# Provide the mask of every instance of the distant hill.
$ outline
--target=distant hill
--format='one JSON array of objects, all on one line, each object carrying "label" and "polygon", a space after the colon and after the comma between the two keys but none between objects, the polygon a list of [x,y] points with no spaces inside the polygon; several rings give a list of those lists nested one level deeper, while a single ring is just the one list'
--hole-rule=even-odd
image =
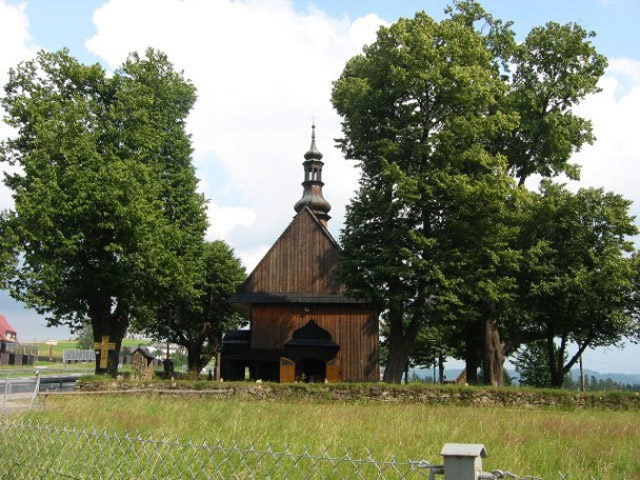
[{"label": "distant hill", "polygon": [[[594,377],[598,380],[604,380],[611,379],[612,381],[626,385],[628,384],[633,385],[640,385],[640,374],[607,373],[601,373],[591,370],[585,370],[585,376],[590,377],[588,378]],[[572,369],[571,375],[574,380],[578,380],[580,375],[579,369]]]},{"label": "distant hill", "polygon": [[[602,373],[591,370],[585,370],[585,374],[591,381],[591,377],[595,377],[598,380],[605,380],[610,379],[615,382],[625,385],[640,385],[640,374],[608,373]],[[433,369],[413,368],[410,371],[410,375],[411,377],[414,373],[422,378],[433,378]],[[454,380],[459,376],[463,369],[453,369],[446,369],[445,374],[446,380]],[[571,370],[571,375],[574,380],[578,380],[580,375],[579,370],[576,368]],[[507,369],[507,372],[511,377],[518,380],[519,376],[513,369]]]}]

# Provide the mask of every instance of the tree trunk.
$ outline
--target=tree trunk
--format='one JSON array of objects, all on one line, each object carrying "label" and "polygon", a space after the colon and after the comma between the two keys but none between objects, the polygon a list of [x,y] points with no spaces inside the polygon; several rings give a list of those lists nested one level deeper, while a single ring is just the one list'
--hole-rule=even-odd
[{"label": "tree trunk", "polygon": [[556,351],[553,335],[547,339],[547,346],[548,362],[550,371],[551,383],[551,388],[561,388],[564,381],[564,374],[563,370],[564,360],[563,355]]},{"label": "tree trunk", "polygon": [[[103,339],[108,340],[107,349],[107,368],[101,367],[102,348],[96,348],[96,360],[95,375],[106,374],[116,379],[118,372],[119,356],[121,349],[122,340],[126,332],[128,322],[121,320],[119,321],[111,315],[107,315],[97,320],[92,320],[94,339],[94,343],[102,345]],[[113,344],[115,348],[113,348],[108,344]]]},{"label": "tree trunk", "polygon": [[438,358],[438,383],[443,384],[444,382],[444,355],[441,353],[439,353]]},{"label": "tree trunk", "polygon": [[402,337],[394,339],[390,337],[389,342],[389,349],[387,363],[384,371],[383,382],[390,383],[401,383],[407,361],[409,354],[406,345],[406,339]]},{"label": "tree trunk", "polygon": [[387,383],[401,383],[402,377],[405,371],[411,349],[417,336],[419,325],[417,321],[413,320],[405,330],[402,320],[402,313],[398,311],[395,315],[392,311],[389,316],[389,326],[390,332],[389,336],[387,364],[383,376],[383,381]]},{"label": "tree trunk", "polygon": [[593,339],[593,335],[591,332],[583,342],[574,356],[564,365],[565,351],[568,341],[566,335],[561,337],[561,343],[556,352],[553,336],[547,339],[547,345],[552,387],[555,388],[561,388],[564,382],[566,376],[570,371],[573,366],[580,360],[582,355]]},{"label": "tree trunk", "polygon": [[[197,379],[201,371],[210,361],[213,357],[219,353],[221,346],[221,342],[212,337],[212,328],[210,322],[206,322],[201,331],[196,337],[187,342],[186,346],[188,354],[188,369],[193,372],[193,377]],[[206,341],[208,341],[206,348],[203,347]]]},{"label": "tree trunk", "polygon": [[483,380],[486,385],[497,386],[502,386],[504,382],[504,376],[505,346],[500,340],[500,336],[494,320],[490,318],[483,321],[483,374]]},{"label": "tree trunk", "polygon": [[187,347],[188,359],[188,367],[189,371],[191,371],[193,378],[197,380],[199,377],[200,372],[202,368],[201,355],[201,349],[202,345],[193,342]]},{"label": "tree trunk", "polygon": [[478,357],[480,348],[479,341],[479,335],[477,329],[477,324],[466,325],[465,340],[465,354],[466,380],[469,385],[478,385],[478,365],[479,367]]}]

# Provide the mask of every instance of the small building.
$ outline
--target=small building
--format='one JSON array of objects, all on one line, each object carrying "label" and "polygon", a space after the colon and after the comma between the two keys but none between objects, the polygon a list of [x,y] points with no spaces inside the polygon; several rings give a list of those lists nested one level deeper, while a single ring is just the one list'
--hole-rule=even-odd
[{"label": "small building", "polygon": [[149,380],[153,378],[155,361],[154,355],[144,346],[140,346],[132,352],[131,360],[131,364],[134,377],[140,378],[144,380]]},{"label": "small building", "polygon": [[16,331],[12,328],[4,316],[0,314],[0,341],[4,342],[13,343],[18,343]]},{"label": "small building", "polygon": [[318,382],[359,381],[379,381],[378,349],[379,345],[378,311],[367,303],[346,296],[344,286],[339,278],[340,258],[340,247],[327,228],[331,206],[322,195],[322,154],[317,150],[315,140],[315,126],[313,126],[310,150],[305,153],[303,191],[302,198],[293,206],[296,214],[289,225],[235,294],[229,300],[233,307],[249,319],[250,329],[225,333],[221,355],[221,377],[226,380],[257,380],[287,382],[297,381]]}]

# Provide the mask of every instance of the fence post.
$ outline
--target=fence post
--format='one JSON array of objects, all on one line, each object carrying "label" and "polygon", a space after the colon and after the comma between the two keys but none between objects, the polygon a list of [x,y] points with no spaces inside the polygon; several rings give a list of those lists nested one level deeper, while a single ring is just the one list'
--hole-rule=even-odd
[{"label": "fence post", "polygon": [[6,400],[8,392],[9,384],[9,377],[6,377],[5,380],[5,385],[3,399],[2,405],[2,409],[0,412],[0,413],[4,413],[6,404]]},{"label": "fence post", "polygon": [[34,389],[34,393],[32,398],[31,407],[32,408],[33,408],[37,400],[38,395],[39,393],[40,381],[41,377],[40,375],[40,371],[36,371],[35,375],[36,379]]},{"label": "fence post", "polygon": [[487,458],[487,452],[483,444],[462,444],[446,443],[442,449],[441,454],[444,458],[444,480],[478,480],[479,475],[482,471],[482,458]]}]

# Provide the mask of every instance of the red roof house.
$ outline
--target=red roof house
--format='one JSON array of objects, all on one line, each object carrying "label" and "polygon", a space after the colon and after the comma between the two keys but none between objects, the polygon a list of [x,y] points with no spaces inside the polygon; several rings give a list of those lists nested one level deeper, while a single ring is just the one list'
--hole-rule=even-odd
[{"label": "red roof house", "polygon": [[12,328],[4,316],[0,314],[0,341],[11,342],[17,343],[17,335],[16,331]]}]

